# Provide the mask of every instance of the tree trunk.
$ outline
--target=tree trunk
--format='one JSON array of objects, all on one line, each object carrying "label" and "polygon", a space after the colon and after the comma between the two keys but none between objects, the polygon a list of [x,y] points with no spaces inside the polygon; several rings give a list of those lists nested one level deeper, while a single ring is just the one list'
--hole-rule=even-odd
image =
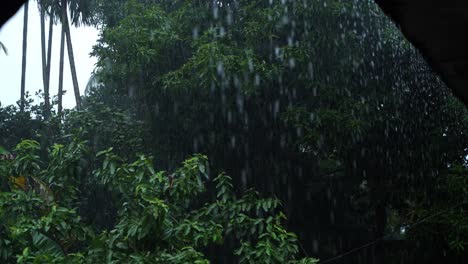
[{"label": "tree trunk", "polygon": [[[64,19],[64,23],[66,38],[68,55],[69,59],[71,72],[75,97],[76,103],[76,108],[79,110],[81,107],[81,100],[79,88],[77,78],[75,63],[74,58],[72,44],[71,36],[70,32],[70,28],[68,20],[68,16],[69,15],[65,14]],[[62,0],[62,4],[65,8],[66,6],[66,1]]]},{"label": "tree trunk", "polygon": [[28,13],[29,1],[26,1],[24,8],[24,14],[23,35],[23,39],[22,70],[21,85],[20,106],[20,111],[22,112],[24,111],[25,95],[25,81],[26,67],[27,37],[28,17]]},{"label": "tree trunk", "polygon": [[53,24],[53,20],[50,15],[48,42],[47,52],[46,54],[45,25],[45,20],[46,14],[44,6],[41,1],[40,6],[40,16],[41,22],[40,20],[41,30],[41,42],[42,64],[43,83],[44,91],[44,118],[48,119],[50,115],[50,88],[49,90],[50,84],[50,70],[51,52],[52,44]]},{"label": "tree trunk", "polygon": [[59,73],[58,95],[58,115],[61,116],[62,114],[62,105],[63,85],[63,76],[64,58],[64,54],[65,34],[65,23],[63,18],[65,17],[66,13],[66,8],[67,7],[62,4],[61,9],[61,15],[62,19],[61,20],[62,24],[61,35],[60,52]]},{"label": "tree trunk", "polygon": [[47,80],[47,70],[46,51],[45,30],[45,11],[44,6],[41,1],[40,4],[40,17],[41,39],[41,44],[42,66],[43,85],[44,91],[44,118],[48,120],[49,114],[49,94]]},{"label": "tree trunk", "polygon": [[41,42],[42,68],[43,86],[45,90],[46,84],[46,53],[45,34],[45,13],[42,2],[40,4],[40,24]]},{"label": "tree trunk", "polygon": [[44,89],[44,96],[46,113],[47,117],[50,116],[50,111],[51,107],[50,102],[50,81],[51,61],[52,46],[53,28],[53,20],[52,16],[49,16],[50,22],[49,20],[49,25],[48,46],[47,51],[46,72],[46,85]]}]

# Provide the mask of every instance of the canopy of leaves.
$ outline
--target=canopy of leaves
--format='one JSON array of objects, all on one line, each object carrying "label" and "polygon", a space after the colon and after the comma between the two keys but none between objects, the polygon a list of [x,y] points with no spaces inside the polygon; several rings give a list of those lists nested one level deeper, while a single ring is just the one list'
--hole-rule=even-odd
[{"label": "canopy of leaves", "polygon": [[[171,168],[192,152],[206,153],[211,158],[214,169],[223,169],[233,176],[234,185],[243,188],[253,186],[277,196],[284,202],[290,223],[312,249],[328,257],[350,248],[344,244],[363,244],[371,238],[385,236],[390,224],[388,210],[398,208],[400,219],[411,207],[407,204],[422,199],[432,202],[431,193],[440,182],[436,178],[448,176],[448,164],[466,166],[468,138],[467,111],[452,96],[423,60],[373,2],[365,0],[267,1],[130,1],[117,10],[103,11],[104,25],[101,38],[94,51],[99,60],[97,73],[101,78],[102,100],[111,104],[134,105],[136,112],[150,127],[151,135],[148,139],[158,167]],[[320,247],[312,247],[318,237],[332,236],[332,241],[348,241],[341,244],[320,242]]]},{"label": "canopy of leaves", "polygon": [[[177,0],[111,0],[107,1],[73,1],[91,9],[93,21],[99,23],[102,34],[92,53],[99,61],[81,111],[71,111],[44,123],[40,107],[28,105],[24,114],[11,106],[0,109],[0,144],[11,151],[23,139],[41,140],[41,153],[37,155],[35,141],[25,141],[18,146],[16,161],[1,165],[2,188],[7,189],[0,214],[4,221],[1,246],[3,259],[19,261],[133,262],[205,263],[208,259],[214,262],[275,263],[313,260],[297,260],[309,252],[324,259],[338,255],[347,264],[365,259],[380,263],[466,262],[467,220],[466,186],[468,146],[468,112],[452,96],[419,55],[399,33],[371,0],[270,0],[229,0],[207,1]],[[10,177],[27,176],[29,191],[15,190]],[[248,189],[252,187],[277,199],[265,199]],[[346,256],[339,254],[360,246],[369,245]],[[205,177],[219,171],[227,171],[214,179]],[[16,223],[12,219],[26,211],[24,219]],[[298,252],[299,239],[306,250]],[[205,156],[192,153],[203,153],[211,158],[208,166]],[[299,236],[285,231],[285,224]],[[152,166],[171,173],[155,172]],[[63,220],[65,227],[54,225]]]},{"label": "canopy of leaves", "polygon": [[[14,149],[18,156],[12,161],[0,161],[1,181],[11,181],[10,177],[27,176],[29,183],[26,189],[19,188],[10,183],[9,190],[0,193],[0,257],[2,262],[35,263],[210,263],[203,253],[210,245],[222,246],[228,239],[240,246],[232,255],[238,256],[240,263],[316,263],[312,258],[297,259],[299,249],[296,235],[286,231],[283,225],[285,217],[279,210],[281,204],[278,200],[261,198],[257,192],[250,190],[240,197],[235,196],[230,177],[222,173],[212,180],[208,171],[206,156],[196,155],[188,159],[173,173],[154,170],[151,160],[142,155],[133,162],[129,163],[114,154],[112,149],[99,152],[96,157],[102,165],[86,178],[79,177],[86,148],[84,142],[74,141],[68,145],[55,145],[50,149],[49,163],[43,164],[36,153],[40,148],[36,141],[23,141]],[[115,226],[111,229],[100,231],[79,213],[83,204],[83,192],[91,185],[103,185],[109,191],[118,210]],[[212,199],[205,195],[207,185],[213,185],[217,195]]]}]

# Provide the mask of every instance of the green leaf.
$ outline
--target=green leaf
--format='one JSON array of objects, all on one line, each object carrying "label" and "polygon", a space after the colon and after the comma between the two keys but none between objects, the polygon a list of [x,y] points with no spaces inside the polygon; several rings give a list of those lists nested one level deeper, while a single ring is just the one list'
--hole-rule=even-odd
[{"label": "green leaf", "polygon": [[110,172],[113,176],[115,174],[116,168],[117,166],[115,162],[110,162]]},{"label": "green leaf", "polygon": [[0,146],[0,155],[3,155],[11,153],[4,148]]},{"label": "green leaf", "polygon": [[39,232],[34,231],[32,235],[32,237],[33,245],[37,248],[42,252],[52,255],[56,257],[64,256],[64,253],[61,248],[59,244],[47,236]]}]

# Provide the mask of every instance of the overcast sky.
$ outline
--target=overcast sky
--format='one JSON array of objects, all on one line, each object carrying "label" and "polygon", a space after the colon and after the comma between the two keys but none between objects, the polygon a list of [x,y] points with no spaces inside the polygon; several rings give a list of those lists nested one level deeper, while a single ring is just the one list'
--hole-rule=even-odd
[{"label": "overcast sky", "polygon": [[[22,7],[16,15],[9,20],[0,30],[0,41],[5,45],[8,50],[8,56],[0,50],[0,101],[3,106],[13,104],[20,98],[21,78],[22,48],[22,42],[23,20],[24,9]],[[40,37],[40,18],[36,1],[30,1],[29,8],[27,49],[26,89],[34,99],[36,99],[35,92],[40,89],[43,90],[42,79],[42,65]],[[71,35],[79,85],[82,95],[84,90],[96,62],[96,58],[88,56],[98,37],[98,30],[91,27],[71,27]],[[60,33],[61,25],[54,26],[53,33],[50,92],[52,96],[56,96],[58,89],[58,75],[60,51]],[[66,93],[63,98],[63,104],[65,108],[73,108],[75,105],[72,82],[67,53],[65,44],[64,83],[64,89]],[[48,33],[48,21],[46,21],[46,38]]]}]

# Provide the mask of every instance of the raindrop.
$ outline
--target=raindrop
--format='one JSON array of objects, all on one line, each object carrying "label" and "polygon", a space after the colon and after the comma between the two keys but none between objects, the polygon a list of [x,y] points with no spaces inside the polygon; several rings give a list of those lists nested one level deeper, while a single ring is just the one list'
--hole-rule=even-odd
[{"label": "raindrop", "polygon": [[233,112],[229,111],[227,113],[227,120],[230,125],[232,122],[232,113]]},{"label": "raindrop", "polygon": [[312,62],[309,62],[308,65],[308,70],[309,78],[312,79],[313,79],[314,75],[313,69],[313,65]]},{"label": "raindrop", "polygon": [[192,33],[193,39],[197,39],[199,35],[199,29],[198,27],[194,27]]},{"label": "raindrop", "polygon": [[154,111],[155,115],[159,115],[160,112],[159,103],[156,102],[155,106],[154,107]]},{"label": "raindrop", "polygon": [[259,86],[260,84],[260,75],[256,74],[255,73],[255,77],[254,84],[255,86]]},{"label": "raindrop", "polygon": [[224,71],[224,67],[222,62],[218,62],[217,67],[217,72],[219,76],[224,77],[225,73]]},{"label": "raindrop", "polygon": [[230,142],[231,144],[231,148],[233,148],[234,149],[236,145],[236,137],[235,136],[231,136]]},{"label": "raindrop", "polygon": [[241,174],[241,178],[243,189],[245,189],[247,185],[247,174],[246,169],[242,169]]},{"label": "raindrop", "polygon": [[313,122],[315,118],[315,114],[314,113],[310,113],[309,116],[310,121]]},{"label": "raindrop", "polygon": [[254,71],[254,67],[252,59],[249,57],[248,59],[248,63],[249,71],[252,72]]},{"label": "raindrop", "polygon": [[221,101],[223,105],[226,105],[226,95],[223,93],[221,96]]},{"label": "raindrop", "polygon": [[234,86],[237,88],[241,88],[241,82],[237,76],[235,76],[233,80],[234,80]]},{"label": "raindrop", "polygon": [[319,245],[318,240],[314,239],[313,242],[313,249],[314,253],[318,253],[319,249]]},{"label": "raindrop", "polygon": [[281,135],[280,138],[280,146],[283,150],[285,148],[286,144],[286,140],[285,135]]},{"label": "raindrop", "polygon": [[233,19],[232,12],[228,12],[227,16],[226,17],[226,22],[229,26],[230,25],[233,23]]},{"label": "raindrop", "polygon": [[296,129],[296,133],[298,137],[302,137],[303,133],[302,132],[302,128],[301,127],[297,127]]},{"label": "raindrop", "polygon": [[280,57],[280,52],[281,50],[277,45],[274,50],[276,56],[279,57]]},{"label": "raindrop", "polygon": [[217,1],[215,1],[215,4],[213,6],[213,15],[214,19],[218,19],[218,14],[219,16],[218,11],[219,13]]},{"label": "raindrop", "polygon": [[193,141],[193,146],[194,152],[198,152],[198,141],[195,137]]},{"label": "raindrop", "polygon": [[291,69],[295,67],[296,63],[295,64],[295,59],[294,58],[290,58],[289,61],[289,66]]},{"label": "raindrop", "polygon": [[276,118],[278,113],[279,113],[280,109],[280,103],[278,99],[276,100],[275,100],[273,108],[273,113],[275,118]]},{"label": "raindrop", "polygon": [[243,113],[244,109],[244,100],[243,98],[239,93],[236,98],[236,101],[238,108],[239,113]]},{"label": "raindrop", "polygon": [[220,37],[224,37],[226,33],[225,30],[225,28],[224,27],[220,27],[219,31],[219,35]]}]

